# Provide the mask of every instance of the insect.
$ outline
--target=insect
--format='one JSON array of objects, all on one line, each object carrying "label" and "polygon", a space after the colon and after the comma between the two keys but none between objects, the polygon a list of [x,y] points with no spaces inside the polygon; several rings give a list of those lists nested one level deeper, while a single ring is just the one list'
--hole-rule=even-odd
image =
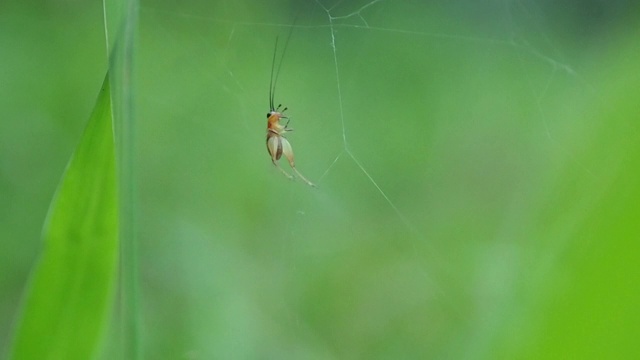
[{"label": "insect", "polygon": [[[293,27],[292,27],[284,46],[281,59],[274,77],[276,54],[278,46],[278,37],[276,38],[271,71],[271,76],[269,94],[269,101],[270,109],[267,115],[267,129],[266,144],[273,163],[287,178],[293,179],[293,176],[288,173],[279,165],[278,161],[284,154],[296,176],[310,186],[315,187],[316,185],[310,181],[297,170],[295,166],[293,150],[291,145],[284,135],[294,129],[288,127],[290,119],[283,113],[288,109],[285,106],[281,111],[282,105],[274,106],[275,88],[284,56],[292,33]],[[288,120],[284,126],[279,122],[284,119]]]}]

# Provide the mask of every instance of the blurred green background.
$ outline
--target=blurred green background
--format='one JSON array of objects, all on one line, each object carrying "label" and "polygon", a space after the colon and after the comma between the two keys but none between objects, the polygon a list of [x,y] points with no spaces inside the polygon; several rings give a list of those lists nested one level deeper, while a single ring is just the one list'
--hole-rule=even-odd
[{"label": "blurred green background", "polygon": [[[640,75],[640,7],[632,1],[377,1],[257,1],[141,2],[134,87],[135,133],[136,219],[139,244],[143,352],[148,359],[507,358],[638,358],[640,321],[639,255]],[[9,0],[0,4],[0,141],[0,351],[7,349],[29,273],[42,246],[40,233],[51,198],[91,110],[107,67],[101,2]],[[283,61],[275,102],[287,105],[298,170],[320,186],[317,190],[286,179],[271,165],[264,142],[270,70],[275,37],[285,38],[295,18],[295,28]]]}]

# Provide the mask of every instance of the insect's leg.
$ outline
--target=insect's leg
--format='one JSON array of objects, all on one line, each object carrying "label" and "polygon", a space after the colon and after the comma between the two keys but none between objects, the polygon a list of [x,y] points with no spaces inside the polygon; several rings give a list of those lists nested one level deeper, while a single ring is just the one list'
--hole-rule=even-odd
[{"label": "insect's leg", "polygon": [[281,131],[290,132],[288,131],[293,131],[293,129],[288,127],[290,120],[290,118],[285,116],[281,116],[281,119],[286,119],[287,121],[284,126],[281,126]]},{"label": "insect's leg", "polygon": [[288,173],[283,169],[280,166],[277,161],[273,160],[272,159],[273,164],[285,175],[288,179],[293,180],[293,176]]},{"label": "insect's leg", "polygon": [[270,135],[267,139],[267,145],[268,151],[271,156],[273,164],[289,179],[293,179],[293,177],[280,167],[277,161],[281,157],[283,150],[283,145],[281,140],[284,139],[277,135]]},{"label": "insect's leg", "polygon": [[298,177],[310,186],[314,187],[317,186],[307,179],[296,169],[294,160],[294,156],[292,148],[290,144],[287,139],[282,137],[281,139],[282,149],[282,154],[284,154],[293,170]]}]

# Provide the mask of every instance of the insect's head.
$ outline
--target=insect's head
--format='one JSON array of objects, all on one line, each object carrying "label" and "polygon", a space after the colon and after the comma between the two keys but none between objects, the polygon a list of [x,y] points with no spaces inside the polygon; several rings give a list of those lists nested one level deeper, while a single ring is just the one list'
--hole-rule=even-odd
[{"label": "insect's head", "polygon": [[272,115],[276,115],[280,118],[285,118],[287,117],[283,115],[284,113],[288,108],[286,107],[280,111],[280,109],[282,106],[282,104],[279,104],[277,108],[273,109],[270,110],[267,114],[267,118],[271,117]]}]

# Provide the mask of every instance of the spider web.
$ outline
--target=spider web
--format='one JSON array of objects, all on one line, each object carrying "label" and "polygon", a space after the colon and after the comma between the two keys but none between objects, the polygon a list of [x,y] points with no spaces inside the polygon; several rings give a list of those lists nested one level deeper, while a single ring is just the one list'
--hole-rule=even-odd
[{"label": "spider web", "polygon": [[[220,2],[209,8],[201,4],[184,4],[179,10],[143,6],[142,14],[156,29],[150,39],[149,57],[140,87],[160,90],[141,100],[142,111],[155,120],[142,125],[144,153],[161,154],[172,164],[160,193],[173,195],[179,205],[168,210],[148,209],[150,219],[173,216],[175,236],[194,239],[197,251],[185,245],[181,251],[188,292],[195,293],[189,300],[204,308],[207,295],[222,289],[251,298],[262,295],[241,274],[264,271],[274,295],[266,313],[284,314],[285,320],[260,319],[261,326],[281,329],[294,324],[313,352],[339,341],[307,314],[300,298],[307,283],[298,273],[320,278],[322,286],[364,296],[341,288],[350,284],[408,312],[425,305],[429,310],[419,314],[440,323],[469,321],[469,341],[459,355],[483,354],[501,328],[508,328],[507,315],[495,316],[500,307],[513,303],[519,278],[531,273],[543,274],[569,244],[566,235],[542,245],[551,255],[527,254],[534,237],[535,217],[552,191],[544,185],[563,167],[576,167],[586,178],[600,177],[579,155],[595,128],[572,120],[577,117],[561,104],[559,94],[573,92],[578,99],[597,99],[598,91],[572,66],[574,53],[564,52],[543,10],[532,1],[458,2],[417,3],[387,0],[349,1],[310,0],[285,12],[286,6]],[[292,25],[295,31],[279,79],[276,102],[286,104],[294,131],[289,136],[300,172],[319,185],[318,190],[290,182],[273,170],[263,144],[267,91],[273,38],[286,34]],[[214,258],[215,271],[228,272],[240,285],[223,281],[197,291],[201,278]],[[259,315],[254,303],[246,298],[237,304],[236,315],[248,312]],[[394,283],[383,288],[407,299],[389,298],[379,293],[378,278]],[[145,173],[156,174],[167,164],[148,160]],[[584,204],[568,210],[569,224],[577,222]],[[407,315],[398,311],[376,325],[384,327]],[[549,232],[568,234],[573,229],[559,224]],[[353,321],[361,324],[366,314],[356,307]],[[363,337],[380,335],[375,330],[358,328]],[[197,346],[193,358],[209,352]],[[191,325],[207,321],[193,316]],[[373,299],[369,311],[380,311]],[[439,325],[435,331],[447,332],[447,325]]]}]

